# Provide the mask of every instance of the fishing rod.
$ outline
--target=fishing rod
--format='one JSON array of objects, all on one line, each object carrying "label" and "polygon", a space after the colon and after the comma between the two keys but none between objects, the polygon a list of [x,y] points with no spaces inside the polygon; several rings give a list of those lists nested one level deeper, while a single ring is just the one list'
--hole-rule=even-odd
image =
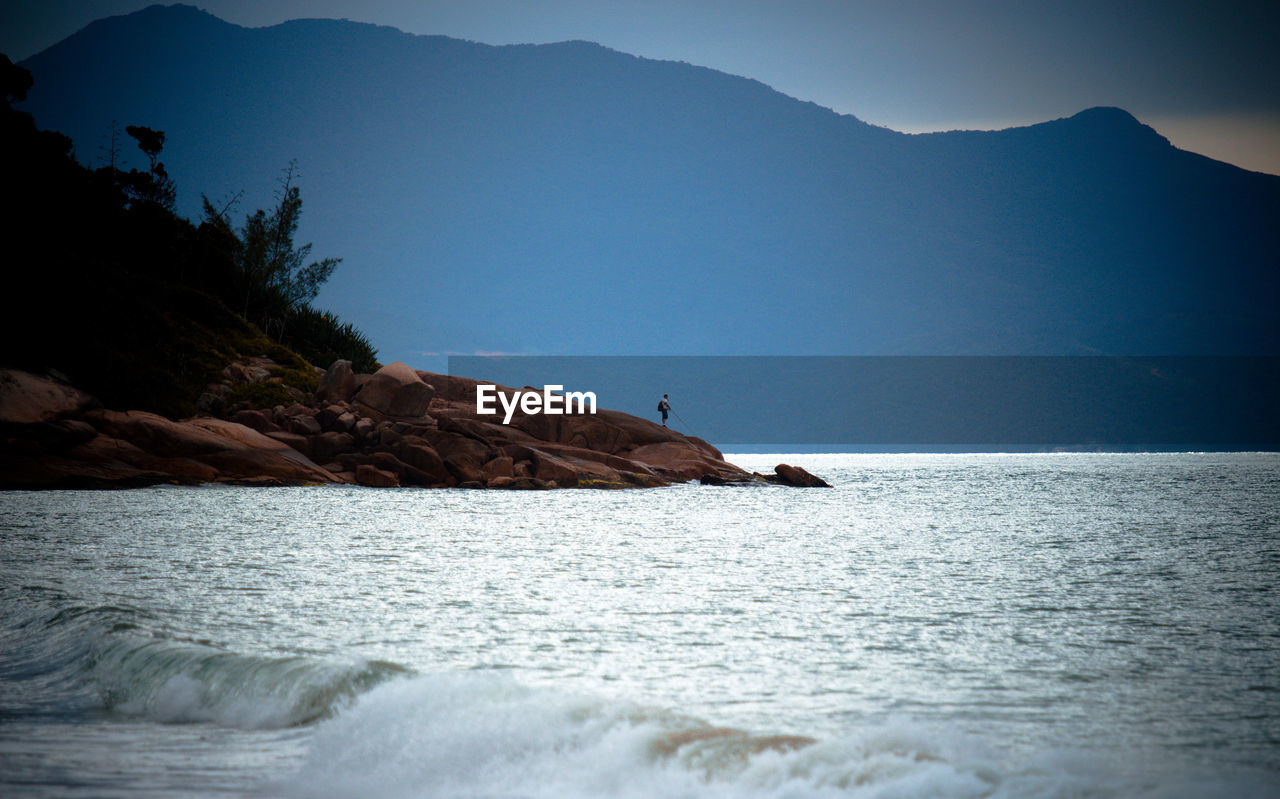
[{"label": "fishing rod", "polygon": [[692,426],[672,408],[669,409],[672,415],[681,422],[681,424],[685,426],[691,434],[699,438],[703,438],[697,432],[692,430]]}]

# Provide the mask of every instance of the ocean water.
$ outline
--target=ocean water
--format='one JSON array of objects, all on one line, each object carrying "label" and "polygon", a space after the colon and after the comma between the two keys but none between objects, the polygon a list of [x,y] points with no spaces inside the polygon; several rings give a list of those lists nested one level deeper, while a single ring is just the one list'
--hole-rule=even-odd
[{"label": "ocean water", "polygon": [[1266,797],[1280,794],[1280,454],[729,456],[743,467],[764,470],[785,459],[828,478],[835,490],[684,486],[638,491],[481,492],[445,490],[179,488],[0,494],[0,795],[46,797]]}]

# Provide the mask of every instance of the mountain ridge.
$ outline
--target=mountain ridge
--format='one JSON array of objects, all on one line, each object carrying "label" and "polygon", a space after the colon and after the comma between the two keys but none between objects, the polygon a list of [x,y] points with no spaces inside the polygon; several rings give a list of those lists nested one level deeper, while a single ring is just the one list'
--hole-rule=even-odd
[{"label": "mountain ridge", "polygon": [[[1277,236],[1267,221],[1280,215],[1280,180],[1184,152],[1122,109],[1097,107],[1057,120],[998,131],[904,134],[777,92],[761,82],[679,62],[645,59],[586,42],[496,46],[336,20],[297,20],[266,28],[241,28],[190,7],[152,7],[133,15],[99,22],[25,62],[37,81],[27,105],[42,126],[66,131],[80,144],[81,160],[112,118],[168,130],[165,159],[192,209],[195,195],[265,194],[275,170],[298,157],[317,251],[342,255],[347,264],[319,299],[360,324],[388,356],[420,364],[428,352],[743,354],[1265,354],[1277,352]],[[547,324],[547,319],[575,319],[578,332]]]}]

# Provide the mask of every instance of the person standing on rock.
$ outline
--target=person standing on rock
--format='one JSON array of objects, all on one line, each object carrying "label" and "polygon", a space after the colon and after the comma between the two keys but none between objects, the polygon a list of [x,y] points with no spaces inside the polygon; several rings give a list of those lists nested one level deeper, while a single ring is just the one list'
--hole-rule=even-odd
[{"label": "person standing on rock", "polygon": [[667,394],[664,394],[662,399],[657,406],[662,418],[662,423],[663,427],[667,427],[668,412],[669,414],[671,408]]}]

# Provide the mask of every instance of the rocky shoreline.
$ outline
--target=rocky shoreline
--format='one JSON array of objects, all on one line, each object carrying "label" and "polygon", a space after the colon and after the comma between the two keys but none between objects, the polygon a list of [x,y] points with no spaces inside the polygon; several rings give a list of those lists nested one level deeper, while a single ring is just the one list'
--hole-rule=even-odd
[{"label": "rocky shoreline", "polygon": [[[268,410],[223,408],[223,413],[176,421],[148,412],[107,410],[95,398],[52,376],[0,369],[0,489],[130,488],[161,484],[217,483],[264,486],[321,484],[512,489],[656,487],[695,480],[712,485],[779,484],[801,486],[828,486],[801,468],[780,464],[773,475],[750,473],[725,461],[719,450],[704,441],[624,413],[602,409],[593,414],[544,415],[516,412],[508,426],[475,412],[476,380],[419,371],[397,361],[370,375],[354,374],[348,361],[336,361],[310,394],[291,388],[293,403]],[[224,383],[211,385],[201,405],[215,409],[232,385],[273,380],[263,363],[238,362],[224,369]]]}]

